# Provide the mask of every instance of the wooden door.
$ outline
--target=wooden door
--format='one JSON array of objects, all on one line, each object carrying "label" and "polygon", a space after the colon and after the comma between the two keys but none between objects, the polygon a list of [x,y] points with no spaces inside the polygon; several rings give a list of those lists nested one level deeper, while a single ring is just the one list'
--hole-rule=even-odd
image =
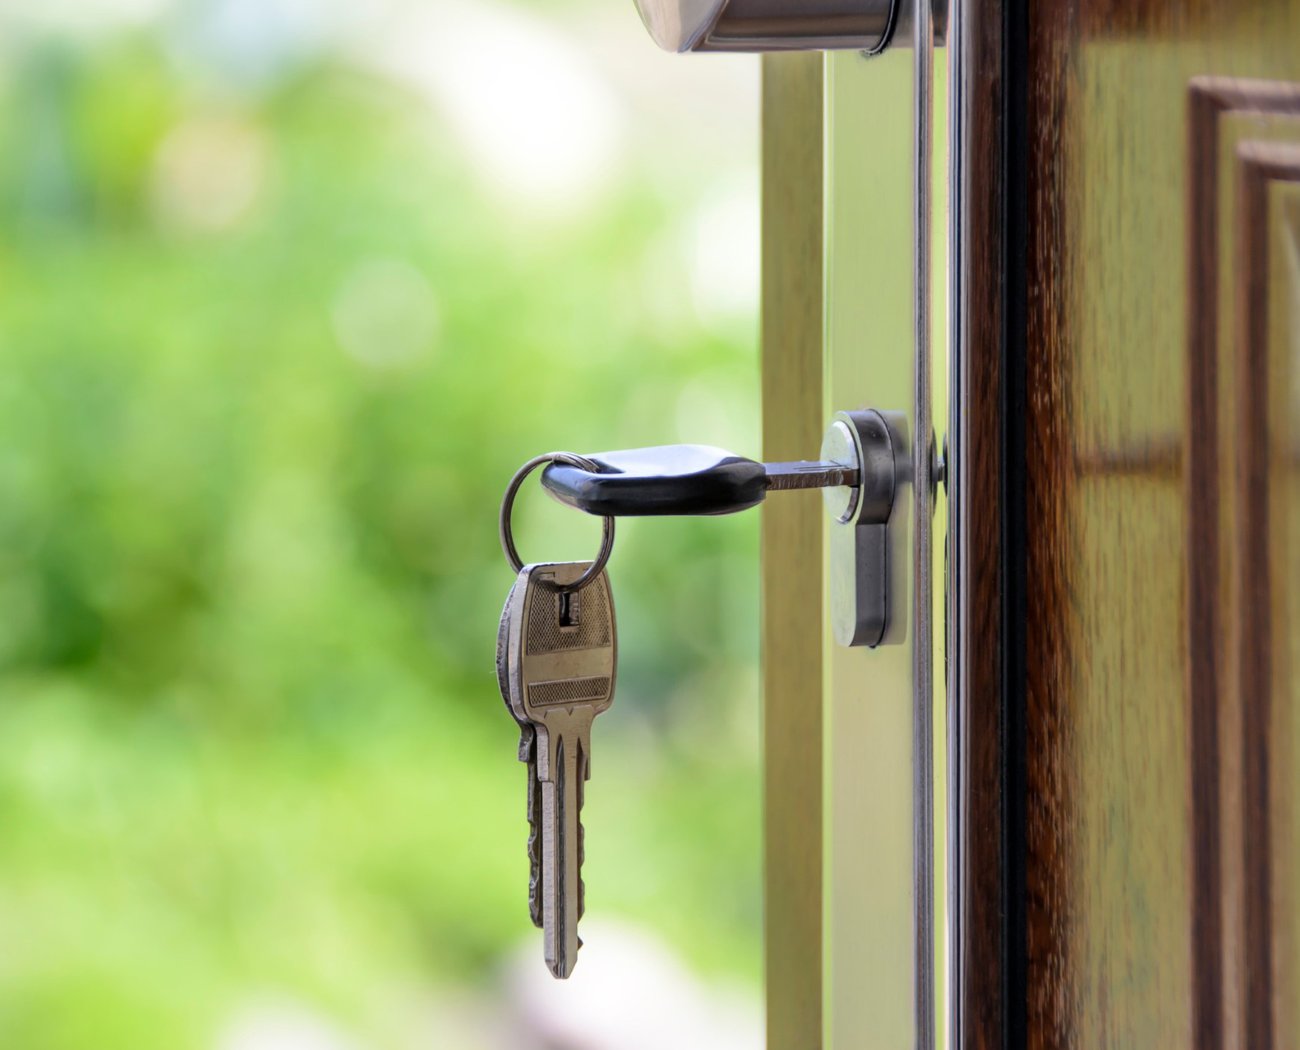
[{"label": "wooden door", "polygon": [[1299,1045],[1300,767],[1297,762],[1300,548],[1297,483],[1300,466],[1300,237],[1296,207],[1300,162],[1300,4],[1295,0],[957,1],[951,35],[956,202],[952,548],[956,862],[955,1033],[966,1047],[1282,1047]]},{"label": "wooden door", "polygon": [[[949,834],[933,951],[946,954],[934,1006],[950,1046],[1279,1048],[1300,1045],[1300,301],[1300,0],[952,0],[947,31],[950,232],[948,469],[947,585],[942,605],[949,779],[934,775]],[[833,654],[823,635],[820,507],[810,498],[771,503],[764,511],[768,1030],[770,1047],[916,1046],[916,937],[906,937],[905,851],[896,824],[917,822],[913,796],[889,790],[912,770],[889,697],[901,686],[889,655]],[[906,248],[890,230],[907,204],[907,56],[769,56],[764,65],[764,417],[769,458],[807,456],[831,408],[891,396],[890,363],[907,337],[892,309],[908,301]]]},{"label": "wooden door", "polygon": [[[953,1046],[1278,1048],[1300,1044],[1300,597],[1300,0],[1043,0],[955,0],[948,12],[951,380],[946,668],[950,790],[935,773],[950,829],[946,934],[949,982],[935,1002]],[[820,614],[818,507],[804,499],[765,510],[765,631],[769,1045],[917,1045],[917,954],[941,948],[907,936],[909,852],[900,829],[924,818],[900,783],[915,772],[896,700],[906,677],[890,654],[831,653]],[[765,62],[765,452],[774,459],[808,454],[829,409],[894,397],[890,371],[909,351],[895,307],[907,304],[909,257],[895,224],[906,203],[905,68],[915,56],[772,57]]]}]

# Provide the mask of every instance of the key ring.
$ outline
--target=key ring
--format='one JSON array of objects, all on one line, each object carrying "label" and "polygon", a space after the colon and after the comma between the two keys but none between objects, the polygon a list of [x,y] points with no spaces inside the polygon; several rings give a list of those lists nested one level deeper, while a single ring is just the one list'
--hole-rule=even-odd
[{"label": "key ring", "polygon": [[[599,466],[585,457],[566,452],[552,452],[537,456],[527,462],[515,473],[507,487],[502,501],[499,523],[499,533],[502,546],[508,561],[516,573],[521,571],[524,563],[520,557],[514,540],[511,523],[511,515],[515,498],[520,487],[529,474],[541,465],[555,462],[595,473],[599,472]],[[603,571],[612,552],[614,537],[614,517],[603,516],[602,542],[596,558],[578,579],[567,585],[553,585],[557,590],[572,593],[582,589]]]}]

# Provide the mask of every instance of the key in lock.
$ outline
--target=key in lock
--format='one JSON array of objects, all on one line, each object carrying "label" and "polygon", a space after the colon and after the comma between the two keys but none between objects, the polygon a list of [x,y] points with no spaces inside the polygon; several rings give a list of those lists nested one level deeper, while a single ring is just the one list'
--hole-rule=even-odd
[{"label": "key in lock", "polygon": [[709,446],[675,445],[597,453],[586,456],[587,466],[559,461],[549,464],[542,474],[542,484],[557,500],[588,513],[607,517],[728,514],[752,508],[765,500],[769,492],[821,488],[832,519],[830,538],[830,620],[835,640],[843,646],[873,646],[900,641],[906,620],[904,573],[906,554],[892,538],[898,530],[896,516],[907,513],[907,500],[898,498],[900,490],[911,481],[913,471],[906,419],[901,413],[861,410],[836,413],[826,433],[819,461],[762,463]]}]

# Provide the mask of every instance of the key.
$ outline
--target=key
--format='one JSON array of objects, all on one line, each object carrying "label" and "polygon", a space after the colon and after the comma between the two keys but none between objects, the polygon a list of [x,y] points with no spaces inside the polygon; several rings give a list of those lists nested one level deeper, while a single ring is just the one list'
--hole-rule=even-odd
[{"label": "key", "polygon": [[591,514],[625,516],[728,514],[748,509],[765,500],[768,491],[857,487],[860,473],[857,466],[836,460],[760,463],[718,448],[694,445],[673,445],[595,453],[585,457],[594,467],[590,470],[566,461],[554,461],[543,470],[542,485],[561,502]]},{"label": "key", "polygon": [[505,604],[498,634],[496,654],[496,667],[499,688],[507,710],[516,721],[520,730],[518,760],[527,764],[526,787],[527,791],[526,812],[529,828],[527,851],[530,866],[528,900],[530,918],[535,927],[542,928],[540,820],[542,807],[542,788],[537,776],[536,753],[536,733],[532,723],[516,712],[512,703],[508,677],[507,647],[512,623],[513,600],[520,582],[518,576]]},{"label": "key", "polygon": [[560,592],[556,586],[575,581],[590,563],[554,563],[523,566],[507,606],[504,647],[505,676],[512,711],[534,727],[537,774],[541,787],[541,884],[544,957],[554,977],[567,978],[574,968],[580,944],[576,927],[586,902],[580,871],[585,853],[580,812],[590,771],[591,728],[594,718],[612,703],[616,665],[616,630],[613,602],[607,575],[603,572],[579,592]]}]

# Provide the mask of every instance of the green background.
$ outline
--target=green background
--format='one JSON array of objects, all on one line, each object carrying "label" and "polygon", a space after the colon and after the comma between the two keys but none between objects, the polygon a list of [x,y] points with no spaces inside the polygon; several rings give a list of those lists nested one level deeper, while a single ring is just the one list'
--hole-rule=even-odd
[{"label": "green background", "polygon": [[[199,3],[94,4],[64,18],[4,8],[0,76],[0,932],[0,1045],[23,1050],[212,1047],[251,1001],[288,1001],[365,1047],[474,1046],[478,1030],[440,1043],[449,1001],[491,1015],[509,993],[512,959],[544,968],[526,907],[524,772],[492,672],[497,619],[512,577],[496,541],[496,513],[503,486],[520,461],[555,447],[581,451],[688,440],[758,451],[754,309],[756,65],[720,58],[702,70],[653,52],[629,4],[387,6],[357,26],[358,5]],[[721,519],[625,521],[610,565],[622,632],[618,702],[598,723],[587,809],[587,919],[617,919],[662,941],[701,982],[736,979],[756,992],[760,953],[756,514]],[[519,504],[519,544],[537,560],[590,556],[599,527],[527,488]],[[600,105],[569,114],[532,61],[549,46],[561,74],[579,59]],[[527,137],[505,117],[517,102],[556,156],[490,151]],[[427,65],[385,66],[371,38],[428,44]],[[475,44],[484,10],[519,38]]]}]

